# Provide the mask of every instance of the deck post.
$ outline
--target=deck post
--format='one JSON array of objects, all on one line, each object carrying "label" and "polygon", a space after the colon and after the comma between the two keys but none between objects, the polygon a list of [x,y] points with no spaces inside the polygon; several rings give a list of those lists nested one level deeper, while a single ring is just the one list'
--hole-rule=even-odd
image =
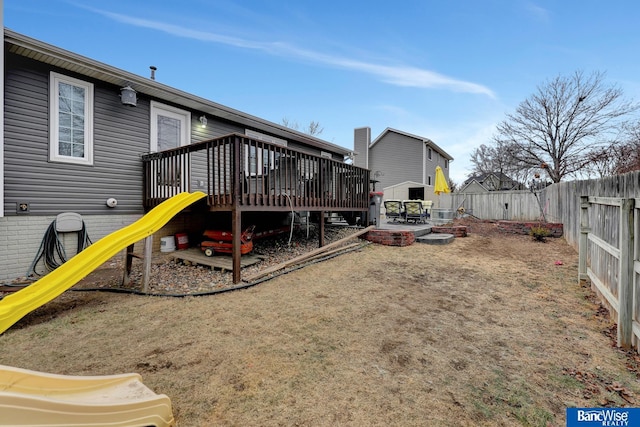
[{"label": "deck post", "polygon": [[142,277],[143,287],[143,292],[147,293],[148,291],[149,284],[151,272],[152,250],[153,244],[153,233],[144,239],[143,273]]},{"label": "deck post", "polygon": [[232,183],[233,189],[232,227],[232,246],[233,284],[241,283],[241,236],[242,232],[241,227],[241,212],[240,203],[241,205],[240,183],[243,172],[240,166],[240,160],[241,156],[240,149],[241,139],[236,137],[234,142],[233,151],[233,162],[234,178]]},{"label": "deck post", "polygon": [[232,211],[232,253],[233,283],[236,284],[241,282],[241,239],[242,235],[241,222],[241,211],[237,208]]},{"label": "deck post", "polygon": [[130,282],[130,276],[132,268],[132,263],[134,256],[135,258],[134,251],[134,244],[130,244],[124,252],[124,269],[122,281],[122,286],[128,286]]},{"label": "deck post", "polygon": [[620,268],[618,280],[618,299],[619,303],[617,337],[618,347],[629,348],[632,346],[633,329],[632,331],[633,307],[634,247],[634,219],[635,199],[631,198],[624,198],[621,200],[620,213],[620,227],[619,231],[620,247]]},{"label": "deck post", "polygon": [[324,220],[325,211],[320,211],[319,228],[319,247],[323,247],[325,244],[325,218]]}]

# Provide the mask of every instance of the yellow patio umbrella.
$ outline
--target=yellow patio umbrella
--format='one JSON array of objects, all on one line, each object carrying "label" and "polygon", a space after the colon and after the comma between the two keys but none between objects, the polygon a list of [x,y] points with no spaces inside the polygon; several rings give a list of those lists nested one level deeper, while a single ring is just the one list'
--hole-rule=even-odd
[{"label": "yellow patio umbrella", "polygon": [[439,196],[441,193],[450,193],[450,189],[448,185],[447,180],[440,166],[437,166],[435,170],[435,174],[434,193]]}]

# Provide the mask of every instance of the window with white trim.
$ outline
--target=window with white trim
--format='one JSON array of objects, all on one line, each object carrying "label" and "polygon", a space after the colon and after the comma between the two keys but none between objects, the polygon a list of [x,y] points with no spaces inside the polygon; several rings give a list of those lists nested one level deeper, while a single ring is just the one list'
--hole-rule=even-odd
[{"label": "window with white trim", "polygon": [[190,144],[190,133],[191,113],[181,109],[154,101],[151,101],[150,136],[150,151],[155,152],[162,151]]},{"label": "window with white trim", "polygon": [[50,134],[49,161],[93,165],[93,109],[94,85],[90,83],[53,72],[50,72]]},{"label": "window with white trim", "polygon": [[[150,152],[156,152],[163,151],[190,144],[191,128],[190,129],[191,117],[191,112],[167,105],[151,100],[150,107]],[[174,187],[179,187],[186,188],[189,181],[189,170],[186,170],[180,162],[175,163],[171,162],[163,163],[152,168],[153,185],[163,188]]]},{"label": "window with white trim", "polygon": [[[268,150],[251,145],[245,153],[245,174],[253,176],[261,175],[265,175],[278,166],[279,163],[280,153],[269,152]],[[245,135],[250,138],[258,141],[262,141],[276,145],[287,147],[287,140],[279,138],[249,129],[245,129]]]}]

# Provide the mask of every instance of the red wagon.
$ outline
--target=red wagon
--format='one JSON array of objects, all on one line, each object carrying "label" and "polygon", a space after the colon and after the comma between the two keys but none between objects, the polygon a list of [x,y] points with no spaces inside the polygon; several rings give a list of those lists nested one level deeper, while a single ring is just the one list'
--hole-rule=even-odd
[{"label": "red wagon", "polygon": [[[200,246],[206,256],[213,256],[216,252],[223,253],[232,253],[233,247],[233,235],[230,231],[212,230],[205,230],[203,235],[206,240],[203,240]],[[255,226],[253,225],[243,231],[241,235],[241,254],[245,255],[253,250],[253,243],[252,239]]]}]

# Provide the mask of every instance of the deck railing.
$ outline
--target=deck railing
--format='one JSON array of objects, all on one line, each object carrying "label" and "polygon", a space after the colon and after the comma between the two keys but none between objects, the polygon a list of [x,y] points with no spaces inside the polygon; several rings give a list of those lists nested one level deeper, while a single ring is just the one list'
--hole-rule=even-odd
[{"label": "deck railing", "polygon": [[321,211],[367,211],[369,203],[369,170],[357,167],[325,157],[310,154],[280,145],[254,139],[238,134],[231,134],[226,136],[143,156],[144,174],[144,206],[150,208],[181,192],[199,190],[208,194],[207,201],[211,209],[224,211],[234,209],[260,211],[302,210]]}]

